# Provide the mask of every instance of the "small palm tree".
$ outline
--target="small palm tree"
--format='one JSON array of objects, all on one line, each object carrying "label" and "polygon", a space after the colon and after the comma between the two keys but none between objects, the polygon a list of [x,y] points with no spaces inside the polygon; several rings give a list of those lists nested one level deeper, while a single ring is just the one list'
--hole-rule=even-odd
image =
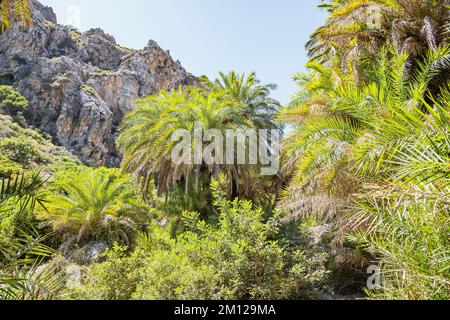
[{"label": "small palm tree", "polygon": [[53,232],[62,236],[63,245],[81,244],[91,241],[101,240],[111,242],[115,241],[129,243],[131,233],[139,227],[139,223],[147,214],[146,206],[138,199],[127,177],[121,175],[117,169],[92,169],[88,168],[75,172],[64,172],[55,178],[52,183],[51,190],[45,198],[46,209],[39,212],[39,218],[43,221],[42,225],[51,227]]}]

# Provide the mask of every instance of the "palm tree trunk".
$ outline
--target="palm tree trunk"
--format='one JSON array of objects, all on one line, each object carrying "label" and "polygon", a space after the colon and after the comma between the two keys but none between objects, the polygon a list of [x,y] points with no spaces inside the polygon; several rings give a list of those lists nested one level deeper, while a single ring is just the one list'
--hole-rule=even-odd
[{"label": "palm tree trunk", "polygon": [[231,200],[234,200],[239,197],[239,190],[238,169],[235,167],[233,167],[231,178]]}]

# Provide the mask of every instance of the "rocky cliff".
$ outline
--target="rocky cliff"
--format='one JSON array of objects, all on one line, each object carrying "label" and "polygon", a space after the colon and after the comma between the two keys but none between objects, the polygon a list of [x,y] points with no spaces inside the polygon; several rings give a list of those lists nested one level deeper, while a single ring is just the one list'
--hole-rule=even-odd
[{"label": "rocky cliff", "polygon": [[52,135],[56,143],[63,146],[87,164],[94,166],[116,166],[120,164],[120,156],[115,147],[115,140],[118,134],[117,130],[125,114],[133,110],[133,100],[154,93],[162,89],[166,90],[196,82],[195,78],[189,75],[178,61],[174,60],[152,40],[143,50],[132,50],[119,46],[113,37],[98,29],[94,29],[81,33],[70,27],[57,24],[56,17],[51,8],[45,7],[37,1],[33,1],[33,25],[30,29],[16,26],[0,35],[0,85],[11,85],[30,101],[30,121],[32,125]]}]

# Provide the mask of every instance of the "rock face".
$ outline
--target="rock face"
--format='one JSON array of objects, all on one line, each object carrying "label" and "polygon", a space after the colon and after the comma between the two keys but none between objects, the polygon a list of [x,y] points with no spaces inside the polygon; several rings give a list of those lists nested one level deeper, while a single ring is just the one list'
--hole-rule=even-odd
[{"label": "rock face", "polygon": [[197,80],[188,74],[178,61],[174,60],[152,40],[143,50],[131,50],[118,45],[113,37],[105,33],[100,29],[94,29],[81,33],[66,26],[58,25],[52,9],[44,6],[37,1],[33,1],[33,27],[25,29],[17,25],[0,35],[0,85],[11,85],[29,100],[31,113],[30,121],[33,125],[52,135],[57,143],[65,147],[89,166],[119,166],[121,158],[115,147],[115,140],[118,134],[117,130],[124,116],[133,109],[133,101],[161,90],[169,90],[178,86],[194,84]]}]

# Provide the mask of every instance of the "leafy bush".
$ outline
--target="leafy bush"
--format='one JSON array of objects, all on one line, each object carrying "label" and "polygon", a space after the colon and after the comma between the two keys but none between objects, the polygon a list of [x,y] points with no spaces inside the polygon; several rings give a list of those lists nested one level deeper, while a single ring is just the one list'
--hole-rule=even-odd
[{"label": "leafy bush", "polygon": [[14,175],[8,178],[0,180],[0,251],[8,249],[14,241],[15,237],[24,230],[30,229],[34,229],[35,225],[35,221],[33,212],[36,205],[42,203],[40,196],[44,182],[38,173],[28,173],[26,174]]},{"label": "leafy bush", "polygon": [[44,160],[44,157],[36,145],[29,141],[24,141],[17,138],[8,138],[0,141],[0,154],[7,157],[11,161],[23,166],[30,165],[32,162]]},{"label": "leafy bush", "polygon": [[6,112],[12,115],[15,115],[19,112],[25,113],[28,109],[28,101],[19,93],[8,86],[0,86],[0,109],[6,110]]},{"label": "leafy bush", "polygon": [[120,246],[116,244],[102,255],[106,258],[105,262],[93,266],[91,271],[86,273],[83,280],[89,284],[77,289],[74,293],[75,298],[98,300],[130,300],[138,282],[135,271],[142,266],[142,260],[139,259],[138,253],[127,256],[125,247]]},{"label": "leafy bush", "polygon": [[95,299],[111,298],[120,299],[270,299],[307,297],[313,282],[324,279],[325,275],[322,258],[296,250],[290,250],[280,242],[274,240],[278,230],[277,218],[264,221],[262,209],[253,209],[251,202],[218,200],[214,203],[220,212],[217,224],[207,223],[199,218],[199,214],[187,212],[182,216],[186,230],[174,239],[170,237],[169,228],[165,229],[157,225],[153,225],[148,234],[141,234],[137,242],[137,247],[130,255],[126,255],[124,248],[116,248],[107,254],[107,261],[93,266],[85,284],[80,290],[80,297]]},{"label": "leafy bush", "polygon": [[70,154],[65,148],[56,146],[52,143],[51,138],[48,134],[42,132],[38,129],[33,129],[22,126],[17,123],[17,119],[13,119],[9,116],[0,114],[0,177],[9,177],[11,173],[16,173],[21,170],[26,170],[38,168],[44,172],[52,173],[57,171],[62,167],[76,167],[80,165],[80,161]]}]

